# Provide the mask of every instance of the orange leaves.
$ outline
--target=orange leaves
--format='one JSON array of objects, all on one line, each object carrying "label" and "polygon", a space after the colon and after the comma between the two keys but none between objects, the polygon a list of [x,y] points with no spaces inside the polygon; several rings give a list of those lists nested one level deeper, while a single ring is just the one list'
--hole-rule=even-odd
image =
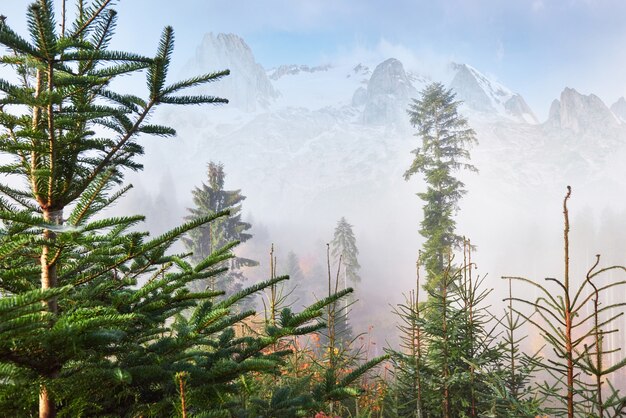
[{"label": "orange leaves", "polygon": [[323,412],[319,412],[313,417],[316,418],[341,418],[340,416],[332,415],[327,415]]}]

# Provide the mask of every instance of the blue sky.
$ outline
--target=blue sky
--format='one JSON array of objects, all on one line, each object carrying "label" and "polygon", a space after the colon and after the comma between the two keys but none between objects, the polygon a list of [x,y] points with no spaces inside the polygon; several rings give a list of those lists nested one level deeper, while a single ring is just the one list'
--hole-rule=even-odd
[{"label": "blue sky", "polygon": [[[355,50],[376,50],[382,44],[413,52],[415,59],[465,62],[490,75],[525,97],[541,118],[545,117],[551,101],[568,85],[584,93],[595,93],[610,104],[626,92],[626,0],[449,0],[435,1],[411,0],[238,0],[223,1],[205,0],[124,0],[118,2],[119,22],[115,47],[152,54],[162,27],[167,24],[174,26],[177,36],[177,66],[181,66],[192,55],[205,32],[231,32],[242,36],[251,47],[258,61],[267,68],[286,63],[322,64]],[[8,22],[17,29],[24,29],[24,11],[29,0],[1,0],[0,13],[9,16]]]}]

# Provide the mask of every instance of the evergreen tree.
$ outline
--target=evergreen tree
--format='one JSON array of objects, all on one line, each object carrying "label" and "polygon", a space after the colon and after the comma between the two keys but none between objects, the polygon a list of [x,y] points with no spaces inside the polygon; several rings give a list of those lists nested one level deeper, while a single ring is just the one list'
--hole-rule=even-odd
[{"label": "evergreen tree", "polygon": [[[352,225],[348,223],[344,216],[337,223],[330,246],[331,246],[331,254],[337,268],[338,275],[337,282],[342,281],[343,287],[347,288],[349,283],[353,286],[362,281],[359,275],[360,265],[357,258],[359,253],[356,243],[356,239],[352,229]],[[346,299],[343,306],[337,306],[334,311],[336,316],[334,322],[338,339],[346,348],[352,340],[353,334],[349,322],[350,306],[354,303],[354,299]]]},{"label": "evergreen tree", "polygon": [[352,286],[358,283],[362,280],[358,273],[360,269],[360,265],[358,261],[358,256],[359,252],[356,243],[356,239],[352,229],[352,225],[348,223],[344,216],[337,223],[331,244],[333,260],[338,264],[340,256],[344,277],[344,288],[349,281]]},{"label": "evergreen tree", "polygon": [[[207,184],[203,183],[200,187],[195,188],[192,193],[195,207],[187,210],[191,213],[185,219],[190,221],[226,210],[231,214],[227,217],[222,218],[210,224],[201,226],[191,231],[183,241],[187,249],[194,253],[192,260],[197,263],[205,258],[213,252],[235,241],[244,243],[253,236],[247,232],[252,226],[248,223],[241,220],[242,203],[245,199],[240,190],[224,190],[225,175],[223,165],[219,163],[209,162]],[[229,267],[228,271],[218,277],[216,281],[205,283],[202,287],[225,290],[229,292],[240,290],[245,279],[241,268],[259,265],[257,261],[235,256],[228,261]]]},{"label": "evergreen tree", "polygon": [[[463,266],[457,269],[453,267],[452,256],[448,256],[446,266],[437,288],[428,290],[428,300],[420,303],[417,298],[418,291],[410,294],[406,303],[398,306],[396,313],[402,322],[399,326],[402,352],[390,350],[394,364],[394,397],[390,407],[398,417],[480,417],[494,409],[493,375],[498,369],[503,348],[498,342],[491,316],[483,304],[491,290],[481,290],[484,278],[473,277],[469,242],[465,241]],[[418,262],[418,290],[420,267]]]},{"label": "evergreen tree", "polygon": [[394,311],[401,323],[397,327],[400,332],[400,347],[403,351],[388,350],[391,355],[391,359],[393,366],[393,373],[395,380],[393,386],[393,399],[388,408],[398,417],[407,417],[420,418],[424,417],[423,394],[427,387],[425,383],[425,359],[426,348],[425,343],[426,337],[419,299],[419,276],[416,291],[412,291],[405,298],[405,304],[399,304]]},{"label": "evergreen tree", "polygon": [[306,288],[305,276],[300,267],[300,261],[297,255],[292,250],[287,254],[285,272],[290,278],[292,289],[290,293],[291,305],[296,308],[305,304],[310,298],[311,289]]},{"label": "evergreen tree", "polygon": [[475,276],[473,272],[475,268],[471,258],[471,245],[469,240],[463,239],[463,267],[457,272],[457,276],[453,284],[451,294],[456,300],[449,322],[452,326],[453,344],[450,359],[456,363],[451,372],[451,379],[449,383],[450,395],[451,416],[459,416],[478,417],[483,415],[491,406],[493,395],[489,380],[490,376],[496,371],[501,359],[503,348],[497,339],[496,325],[493,316],[489,313],[485,304],[487,298],[493,289],[484,289],[483,286],[486,276]]},{"label": "evergreen tree", "polygon": [[453,406],[451,396],[452,373],[464,365],[457,339],[462,325],[458,308],[459,298],[454,292],[457,279],[456,269],[451,263],[453,249],[460,244],[461,238],[456,233],[454,215],[458,208],[458,203],[464,192],[464,185],[453,173],[461,168],[476,169],[467,162],[469,156],[468,147],[476,142],[474,131],[468,127],[467,121],[457,112],[459,103],[451,90],[446,90],[441,83],[432,83],[423,90],[419,99],[414,99],[408,111],[411,123],[418,128],[416,135],[421,139],[421,146],[411,152],[416,155],[411,166],[404,174],[406,181],[415,174],[424,174],[427,190],[417,195],[425,202],[420,233],[426,240],[421,251],[420,264],[424,265],[426,272],[425,288],[429,294],[424,310],[424,332],[427,337],[427,351],[424,357],[425,365],[423,371],[429,380],[420,395],[426,416],[442,416],[446,418],[451,416]]},{"label": "evergreen tree", "polygon": [[532,364],[551,378],[539,384],[539,393],[547,400],[545,410],[552,415],[572,418],[580,416],[591,417],[614,417],[626,415],[626,397],[614,383],[626,367],[626,358],[611,358],[610,354],[619,352],[619,347],[610,347],[607,336],[620,332],[615,322],[624,313],[616,313],[626,302],[607,300],[605,293],[623,294],[622,286],[626,285],[626,279],[616,280],[610,273],[626,273],[626,267],[617,265],[600,268],[600,255],[596,255],[595,262],[578,281],[571,270],[570,249],[570,227],[568,203],[572,190],[567,185],[567,192],[563,200],[564,227],[563,232],[563,253],[564,270],[562,279],[546,278],[544,284],[521,277],[510,277],[535,287],[539,295],[535,300],[511,296],[510,301],[517,301],[531,308],[534,316],[515,307],[511,308],[524,319],[538,328],[553,354],[545,359],[537,357],[531,358]]},{"label": "evergreen tree", "polygon": [[508,305],[505,310],[505,314],[501,321],[504,331],[502,338],[502,355],[495,372],[489,376],[489,383],[493,390],[493,398],[490,413],[495,416],[512,418],[523,416],[542,416],[546,414],[540,409],[546,397],[540,397],[532,381],[542,362],[542,358],[538,352],[531,355],[524,353],[520,346],[529,334],[523,332],[523,327],[527,325],[527,321],[514,311],[513,302],[512,279],[508,277]]},{"label": "evergreen tree", "polygon": [[427,190],[417,195],[426,202],[423,208],[424,215],[421,225],[420,233],[426,240],[423,246],[422,257],[427,272],[426,287],[431,288],[436,285],[446,267],[446,255],[455,247],[460,247],[461,239],[456,233],[454,216],[458,208],[458,203],[465,192],[464,183],[454,176],[455,172],[461,169],[476,171],[475,167],[469,163],[469,147],[477,142],[474,131],[469,127],[467,120],[458,113],[460,102],[455,100],[455,94],[439,83],[432,83],[423,90],[419,99],[414,99],[408,112],[412,124],[417,127],[417,135],[421,140],[421,145],[411,152],[416,155],[411,166],[404,174],[406,181],[415,174],[423,174],[427,185]]},{"label": "evergreen tree", "polygon": [[[488,409],[489,387],[484,376],[497,365],[499,351],[489,327],[490,317],[480,305],[490,292],[479,289],[483,280],[472,280],[472,267],[469,243],[456,234],[454,216],[458,208],[458,203],[465,191],[463,183],[453,175],[461,169],[477,170],[469,162],[469,146],[477,142],[473,131],[458,113],[459,102],[455,101],[455,95],[438,83],[433,83],[423,90],[419,99],[414,100],[409,110],[411,121],[418,129],[417,135],[421,140],[421,146],[413,151],[415,157],[411,166],[405,173],[405,180],[418,173],[424,174],[427,190],[417,195],[425,202],[420,232],[426,239],[421,252],[419,263],[425,266],[427,299],[422,307],[416,300],[399,307],[398,312],[404,324],[400,328],[406,353],[395,353],[397,382],[397,410],[400,415],[406,406],[417,405],[414,416],[445,417],[469,416],[476,417]],[[453,265],[454,249],[463,247],[463,263],[460,268]],[[419,335],[419,341],[413,341]]]},{"label": "evergreen tree", "polygon": [[[52,0],[39,0],[28,7],[27,17],[30,40],[26,40],[11,29],[4,19],[0,25],[0,44],[12,52],[0,59],[15,70],[17,82],[0,80],[1,151],[12,159],[0,169],[14,179],[0,186],[4,246],[2,289],[10,295],[19,295],[39,287],[45,292],[71,285],[73,290],[65,295],[50,298],[47,303],[49,321],[46,327],[19,344],[15,341],[0,354],[2,361],[29,372],[21,376],[40,382],[39,407],[41,416],[55,416],[54,383],[76,370],[76,361],[88,359],[96,353],[104,355],[118,337],[112,332],[107,337],[103,330],[117,328],[135,316],[112,309],[111,295],[102,293],[111,290],[112,281],[133,259],[138,266],[142,257],[155,257],[174,233],[160,241],[141,244],[141,235],[123,233],[140,218],[128,217],[98,221],[93,219],[95,213],[114,202],[126,189],[109,195],[110,188],[121,182],[122,170],[142,168],[134,159],[144,151],[135,138],[142,133],[168,137],[175,134],[172,128],[146,123],[156,108],[163,104],[181,104],[223,103],[227,100],[206,96],[184,96],[179,93],[190,87],[207,83],[227,75],[228,71],[204,75],[169,85],[165,83],[173,46],[173,31],[169,26],[164,30],[154,58],[108,49],[117,20],[110,0],[78,1],[75,19],[69,24],[63,1],[61,23],[57,25]],[[111,83],[116,77],[146,71],[148,96],[144,98],[112,91]],[[123,284],[136,279],[137,271],[132,276],[121,275]]]}]

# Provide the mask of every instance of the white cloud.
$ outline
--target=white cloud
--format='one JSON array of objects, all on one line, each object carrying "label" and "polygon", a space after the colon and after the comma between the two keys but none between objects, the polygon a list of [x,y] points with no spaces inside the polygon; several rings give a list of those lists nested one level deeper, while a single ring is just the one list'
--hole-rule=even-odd
[{"label": "white cloud", "polygon": [[444,54],[430,46],[408,46],[404,44],[392,42],[385,38],[381,38],[376,44],[372,45],[357,41],[353,46],[348,46],[340,47],[333,55],[324,56],[320,64],[328,64],[340,66],[362,63],[374,66],[390,58],[395,58],[401,61],[406,70],[418,74],[426,76],[434,75],[438,75],[443,77],[442,81],[448,77],[449,68],[449,64],[455,61],[455,57],[449,54]]}]

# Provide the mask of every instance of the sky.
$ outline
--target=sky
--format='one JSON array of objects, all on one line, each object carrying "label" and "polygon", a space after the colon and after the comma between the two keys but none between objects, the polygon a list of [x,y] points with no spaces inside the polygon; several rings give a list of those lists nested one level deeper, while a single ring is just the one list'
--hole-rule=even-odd
[{"label": "sky", "polygon": [[[522,95],[542,120],[546,117],[550,103],[566,87],[573,87],[585,94],[596,93],[609,105],[626,92],[626,3],[622,0],[386,0],[235,0],[225,1],[203,0],[118,0],[119,19],[118,33],[113,46],[138,52],[153,53],[161,29],[166,25],[173,25],[177,35],[176,65],[180,68],[194,52],[206,32],[226,32],[238,34],[250,45],[259,63],[268,68],[284,64],[326,64],[358,52],[373,51],[383,54],[404,53],[428,65],[451,61],[468,63]],[[25,27],[24,11],[30,2],[26,0],[0,0],[0,13],[8,16],[9,25],[22,32]]]}]

